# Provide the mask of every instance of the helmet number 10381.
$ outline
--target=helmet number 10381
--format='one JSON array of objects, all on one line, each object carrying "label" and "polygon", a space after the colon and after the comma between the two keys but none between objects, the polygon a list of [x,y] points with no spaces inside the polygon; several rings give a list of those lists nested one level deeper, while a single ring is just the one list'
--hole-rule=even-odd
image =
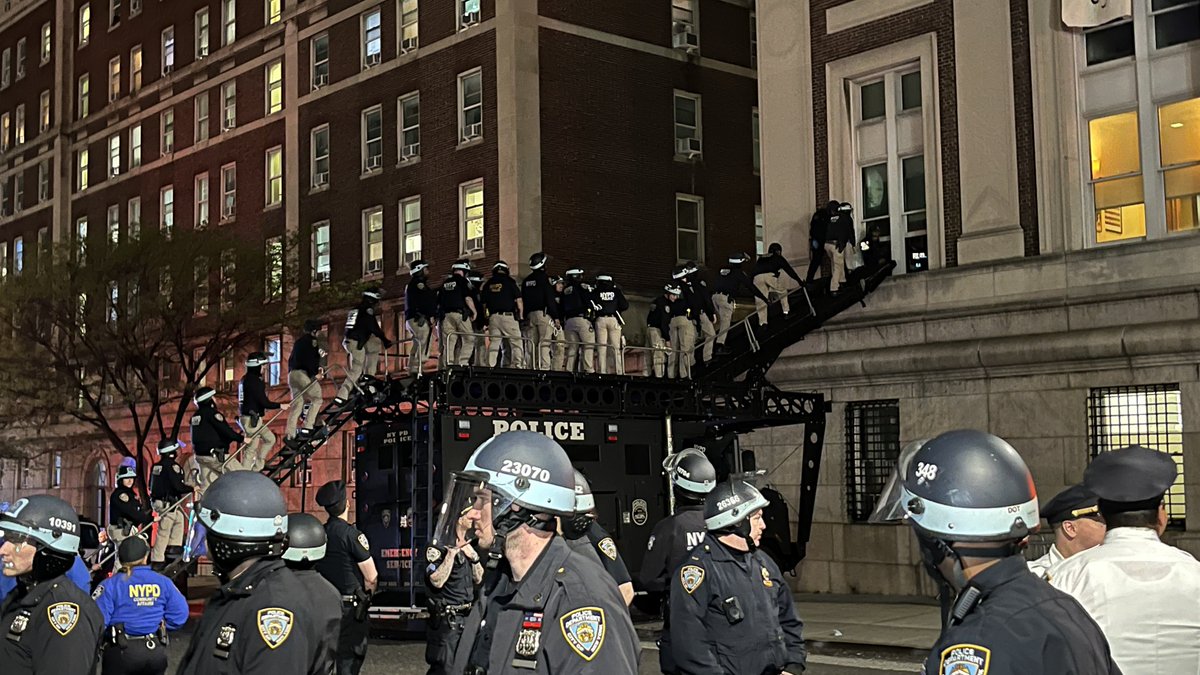
[{"label": "helmet number 10381", "polygon": [[550,479],[550,472],[546,469],[541,468],[530,464],[506,459],[502,461],[501,472],[523,477],[542,482],[548,482]]}]

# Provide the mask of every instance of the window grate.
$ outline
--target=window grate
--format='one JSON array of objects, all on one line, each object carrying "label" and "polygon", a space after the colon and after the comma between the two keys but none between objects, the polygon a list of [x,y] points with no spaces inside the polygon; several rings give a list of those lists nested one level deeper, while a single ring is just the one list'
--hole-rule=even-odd
[{"label": "window grate", "polygon": [[847,512],[851,522],[865,522],[874,510],[877,500],[895,466],[900,450],[899,400],[875,400],[847,403],[845,416]]},{"label": "window grate", "polygon": [[1185,525],[1185,497],[1183,477],[1183,430],[1181,408],[1181,392],[1178,383],[1097,388],[1090,391],[1088,402],[1089,458],[1094,458],[1102,453],[1137,444],[1166,453],[1174,459],[1179,470],[1176,482],[1167,492],[1164,500],[1171,529],[1183,529]]}]

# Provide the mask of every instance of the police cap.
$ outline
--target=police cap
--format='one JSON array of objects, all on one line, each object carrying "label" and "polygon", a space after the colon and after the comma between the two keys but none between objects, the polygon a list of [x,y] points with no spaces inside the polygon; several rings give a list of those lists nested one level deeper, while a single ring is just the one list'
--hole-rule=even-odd
[{"label": "police cap", "polygon": [[319,488],[316,494],[316,500],[317,504],[323,507],[329,507],[337,505],[346,500],[346,487],[344,481],[340,480],[335,480],[326,483]]},{"label": "police cap", "polygon": [[122,565],[126,565],[138,562],[146,558],[150,551],[149,547],[145,540],[140,536],[132,536],[123,540],[118,548],[118,560]]},{"label": "police cap", "polygon": [[1175,461],[1167,453],[1136,445],[1109,452],[1102,453],[1091,462],[1084,474],[1084,484],[1104,502],[1111,502],[1121,510],[1142,510],[1157,507],[1165,493],[1176,480],[1178,469]]},{"label": "police cap", "polygon": [[1098,514],[1098,499],[1094,493],[1082,484],[1077,484],[1064,490],[1042,506],[1040,514],[1051,526],[1055,526],[1062,522],[1092,515]]}]

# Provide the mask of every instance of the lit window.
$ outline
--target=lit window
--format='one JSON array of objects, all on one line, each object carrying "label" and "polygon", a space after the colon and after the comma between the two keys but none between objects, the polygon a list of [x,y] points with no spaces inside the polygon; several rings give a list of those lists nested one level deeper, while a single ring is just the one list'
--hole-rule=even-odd
[{"label": "lit window", "polygon": [[419,41],[418,0],[399,0],[401,29],[400,30],[402,51],[408,51],[417,48]]},{"label": "lit window", "polygon": [[422,254],[421,227],[421,201],[419,196],[404,200],[400,203],[401,227],[401,265],[406,265],[420,258]]},{"label": "lit window", "polygon": [[382,166],[383,141],[382,136],[382,109],[377,105],[362,112],[362,148],[363,172],[378,171]]},{"label": "lit window", "polygon": [[121,138],[119,134],[114,134],[108,138],[108,177],[111,178],[120,174],[121,168]]},{"label": "lit window", "polygon": [[140,234],[141,216],[141,201],[140,197],[130,198],[127,204],[128,232],[128,236],[131,240],[137,239]]},{"label": "lit window", "polygon": [[78,90],[77,103],[78,119],[83,119],[89,114],[90,82],[89,73],[83,73],[78,80]]},{"label": "lit window", "polygon": [[1168,232],[1200,229],[1200,97],[1188,100],[1162,106],[1158,109],[1159,123],[1159,142],[1165,192],[1166,223]]},{"label": "lit window", "polygon": [[232,163],[221,167],[222,200],[222,210],[221,215],[223,220],[232,219],[236,214],[236,164]]},{"label": "lit window", "polygon": [[266,151],[266,173],[267,177],[266,194],[266,205],[269,206],[281,204],[283,200],[283,179],[282,148],[278,146]]},{"label": "lit window", "polygon": [[106,229],[108,243],[114,246],[120,243],[120,210],[119,205],[114,204],[108,206],[107,210]]},{"label": "lit window", "polygon": [[377,206],[362,212],[364,276],[382,272],[383,266],[383,208]]},{"label": "lit window", "polygon": [[169,26],[161,32],[161,46],[162,72],[164,75],[172,72],[175,62],[175,41],[174,26]]},{"label": "lit window", "polygon": [[311,144],[312,188],[328,185],[330,177],[330,138],[328,125],[323,125],[311,131]]},{"label": "lit window", "polygon": [[23,237],[19,236],[14,239],[14,261],[13,259],[14,275],[20,275],[23,271],[24,250],[23,247]]},{"label": "lit window", "polygon": [[88,3],[84,3],[79,7],[78,16],[79,46],[82,47],[88,44],[90,37],[90,7]]},{"label": "lit window", "polygon": [[283,0],[265,0],[266,8],[265,12],[266,22],[269,25],[280,22],[282,18],[283,6]]},{"label": "lit window", "polygon": [[222,131],[232,130],[236,125],[236,80],[231,80],[221,85],[222,115]]},{"label": "lit window", "polygon": [[89,179],[89,155],[88,148],[85,146],[77,152],[77,184],[79,192],[88,189]]},{"label": "lit window", "polygon": [[25,128],[25,108],[24,104],[20,104],[15,108],[14,119],[14,124],[15,144],[19,146],[24,144],[26,139]]},{"label": "lit window", "polygon": [[311,241],[311,252],[312,278],[314,284],[326,282],[331,278],[330,230],[328,221],[320,221],[313,226]]},{"label": "lit window", "polygon": [[363,48],[362,57],[362,68],[369,68],[381,62],[381,11],[377,8],[366,13],[361,16],[361,35]]},{"label": "lit window", "polygon": [[485,224],[484,185],[482,180],[478,180],[460,185],[460,240],[462,252],[466,254],[482,251],[485,243]]},{"label": "lit window", "polygon": [[8,249],[8,241],[0,242],[0,279],[6,278],[8,275],[9,266]]},{"label": "lit window", "polygon": [[131,93],[139,91],[142,86],[142,77],[143,57],[141,44],[135,46],[131,49],[130,56],[130,89]]},{"label": "lit window", "polygon": [[47,22],[42,25],[41,32],[40,63],[44,65],[49,62],[51,55],[51,24]]},{"label": "lit window", "polygon": [[475,140],[483,136],[483,102],[482,75],[480,69],[459,75],[458,81],[460,116],[459,122],[460,142]]},{"label": "lit window", "polygon": [[209,55],[209,34],[210,30],[209,11],[206,6],[195,13],[194,20],[195,35],[194,35],[195,55],[197,59],[203,58]]},{"label": "lit window", "polygon": [[49,89],[41,93],[39,101],[39,133],[47,131],[50,126],[50,115],[51,111],[50,104],[51,99]]},{"label": "lit window", "polygon": [[130,133],[130,160],[129,165],[131,169],[140,166],[142,162],[142,124],[131,127]]},{"label": "lit window", "polygon": [[698,260],[702,258],[704,250],[703,241],[703,198],[691,195],[676,194],[676,203],[677,257],[679,261]]},{"label": "lit window", "polygon": [[459,30],[478,24],[481,20],[480,0],[458,0],[459,8]]},{"label": "lit window", "polygon": [[222,45],[228,45],[234,42],[236,38],[236,0],[222,0]]},{"label": "lit window", "polygon": [[268,358],[268,363],[265,372],[267,379],[267,383],[271,386],[279,385],[281,380],[281,364],[282,340],[280,336],[273,336],[266,340],[264,346],[264,351]]},{"label": "lit window", "polygon": [[169,185],[164,187],[160,191],[160,229],[168,239],[173,231],[174,223],[174,195],[173,186]]},{"label": "lit window", "polygon": [[266,114],[269,115],[281,111],[283,107],[283,85],[282,78],[283,68],[282,61],[276,61],[266,65],[267,103],[267,107]]},{"label": "lit window", "polygon": [[312,85],[314,89],[327,85],[329,81],[329,35],[324,33],[313,38],[311,44],[312,64],[311,68],[312,76]]},{"label": "lit window", "polygon": [[[271,300],[277,300],[282,298],[284,289],[284,255],[281,237],[272,237],[266,241],[266,277],[265,281],[266,299]],[[277,379],[273,384],[278,383]]]},{"label": "lit window", "polygon": [[10,148],[11,126],[11,117],[9,113],[0,114],[0,152],[6,151]]},{"label": "lit window", "polygon": [[759,111],[756,106],[752,111],[752,146],[753,169],[755,173],[760,172],[761,168],[760,124]]},{"label": "lit window", "polygon": [[195,124],[194,135],[197,142],[203,141],[208,139],[210,134],[209,113],[209,94],[207,90],[195,96],[194,101],[194,114]]},{"label": "lit window", "polygon": [[88,218],[85,216],[77,219],[76,223],[75,236],[76,251],[77,259],[81,261],[86,259],[89,229]]},{"label": "lit window", "polygon": [[1136,110],[1089,121],[1090,171],[1094,203],[1096,240],[1100,243],[1146,236],[1146,227],[1138,127],[1138,116]]},{"label": "lit window", "polygon": [[49,160],[41,162],[38,166],[38,179],[39,183],[38,192],[38,203],[45,203],[50,197],[50,165]]},{"label": "lit window", "polygon": [[165,155],[174,151],[174,115],[172,107],[160,112],[161,148],[161,154]]},{"label": "lit window", "polygon": [[755,230],[755,249],[757,255],[764,255],[765,251],[765,236],[763,210],[761,205],[754,206]]},{"label": "lit window", "polygon": [[14,211],[19,212],[23,210],[24,204],[24,191],[25,175],[24,171],[20,171],[14,175]]},{"label": "lit window", "polygon": [[399,142],[400,156],[402,161],[412,160],[420,157],[420,107],[419,94],[415,93],[400,98],[398,103],[399,117],[399,125],[401,130]]},{"label": "lit window", "polygon": [[110,60],[108,68],[108,100],[110,103],[114,101],[119,97],[120,93],[121,60],[119,56]]},{"label": "lit window", "polygon": [[194,222],[197,227],[201,228],[207,226],[209,219],[209,177],[207,173],[195,175],[194,182]]},{"label": "lit window", "polygon": [[16,48],[16,79],[20,81],[26,74],[26,47],[27,39],[23,37],[18,40]]}]

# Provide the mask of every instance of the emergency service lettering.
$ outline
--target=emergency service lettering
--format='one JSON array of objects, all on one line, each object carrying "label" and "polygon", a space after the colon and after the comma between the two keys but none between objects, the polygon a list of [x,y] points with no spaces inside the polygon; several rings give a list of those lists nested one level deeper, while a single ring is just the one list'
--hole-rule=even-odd
[{"label": "emergency service lettering", "polygon": [[493,436],[509,431],[530,431],[539,432],[552,439],[560,441],[584,441],[584,422],[556,422],[537,420],[524,421],[520,420],[493,420]]}]

